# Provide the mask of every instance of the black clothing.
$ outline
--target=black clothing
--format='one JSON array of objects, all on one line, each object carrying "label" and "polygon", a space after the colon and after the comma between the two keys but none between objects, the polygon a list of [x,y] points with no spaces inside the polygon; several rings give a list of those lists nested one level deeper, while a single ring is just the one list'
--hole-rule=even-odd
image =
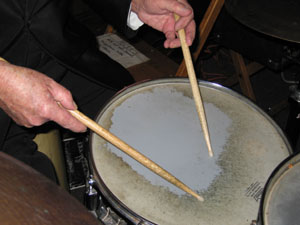
[{"label": "black clothing", "polygon": [[[119,64],[113,61],[106,55],[98,51],[95,39],[89,31],[73,20],[68,12],[69,0],[1,0],[0,7],[0,56],[14,64],[34,69],[47,75],[59,82],[70,90],[80,110],[84,113],[93,118],[101,107],[116,91],[125,86],[133,83],[133,79],[127,71]],[[32,140],[39,129],[37,128],[29,129],[17,126],[0,108],[0,149],[32,166],[52,179],[51,163],[46,163],[45,156],[37,151],[36,145]],[[104,0],[90,1],[86,2],[92,5],[94,9],[102,13],[104,18],[115,27],[130,35],[134,34],[126,25],[128,12],[131,0]]]},{"label": "black clothing", "polygon": [[[13,64],[34,68],[38,66],[41,57],[40,52],[47,54],[66,67],[88,76],[107,85],[117,88],[121,88],[133,81],[128,72],[117,63],[114,62],[105,55],[97,50],[95,39],[87,29],[72,19],[68,9],[71,0],[1,0],[0,9],[0,55]],[[88,4],[92,4],[93,8],[103,13],[103,17],[111,24],[123,31],[132,34],[129,28],[126,28],[127,16],[131,0],[98,0],[96,1],[87,1]],[[32,52],[33,45],[39,46],[39,52]],[[32,64],[28,61],[34,62]]]}]

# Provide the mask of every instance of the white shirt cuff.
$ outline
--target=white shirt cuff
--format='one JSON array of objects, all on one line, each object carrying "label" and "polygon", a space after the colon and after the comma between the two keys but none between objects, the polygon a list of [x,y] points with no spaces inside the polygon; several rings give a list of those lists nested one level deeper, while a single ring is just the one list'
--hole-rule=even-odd
[{"label": "white shirt cuff", "polygon": [[131,11],[131,5],[130,7],[127,20],[127,26],[131,28],[132,30],[136,30],[140,28],[144,23],[139,19],[136,13]]}]

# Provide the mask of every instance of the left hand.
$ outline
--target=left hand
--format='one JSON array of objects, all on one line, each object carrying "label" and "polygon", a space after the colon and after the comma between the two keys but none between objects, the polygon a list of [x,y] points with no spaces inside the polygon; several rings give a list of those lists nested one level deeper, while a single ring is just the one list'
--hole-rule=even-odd
[{"label": "left hand", "polygon": [[[165,34],[166,40],[164,43],[164,48],[175,48],[181,46],[180,41],[177,35],[177,31],[184,28],[186,35],[186,41],[189,46],[191,45],[195,37],[195,32],[196,28],[193,11],[192,7],[188,4],[186,0],[176,1],[178,0],[132,0],[132,11],[136,13],[141,21],[152,27],[157,30],[161,31]],[[181,18],[177,21],[175,21],[174,14],[175,12]]]},{"label": "left hand", "polygon": [[[77,108],[69,91],[58,83],[44,74],[31,69],[14,65],[0,60],[0,107],[19,125],[29,128],[35,126],[39,126],[49,121],[53,121],[65,128],[73,131],[74,132],[85,132],[87,128],[69,113],[67,109],[74,110]],[[58,106],[57,102],[60,102],[63,107]]]}]

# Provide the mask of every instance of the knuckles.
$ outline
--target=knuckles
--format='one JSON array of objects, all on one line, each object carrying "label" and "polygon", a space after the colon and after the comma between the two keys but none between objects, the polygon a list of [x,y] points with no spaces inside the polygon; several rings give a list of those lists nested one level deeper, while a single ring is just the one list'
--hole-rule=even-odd
[{"label": "knuckles", "polygon": [[39,126],[50,120],[52,112],[51,108],[46,104],[41,104],[37,109],[35,114],[28,117],[27,119],[29,124],[31,124],[28,126]]}]

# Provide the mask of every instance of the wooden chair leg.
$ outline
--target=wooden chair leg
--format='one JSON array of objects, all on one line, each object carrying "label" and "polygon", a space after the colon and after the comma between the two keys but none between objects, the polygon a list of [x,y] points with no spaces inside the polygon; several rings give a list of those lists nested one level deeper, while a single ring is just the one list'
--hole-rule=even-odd
[{"label": "wooden chair leg", "polygon": [[249,98],[254,101],[256,100],[254,92],[251,84],[250,77],[250,73],[249,73],[243,58],[239,53],[235,52],[232,50],[230,50],[231,55],[233,60],[234,68],[235,66],[236,73],[238,77],[239,83],[243,94]]},{"label": "wooden chair leg", "polygon": [[[199,39],[200,41],[193,55],[194,60],[197,59],[203,47],[212,28],[224,4],[224,0],[211,0],[210,4],[207,10],[206,11],[204,16],[199,26]],[[184,60],[183,60],[180,65],[176,73],[176,77],[187,77],[187,73],[186,66]]]},{"label": "wooden chair leg", "polygon": [[105,32],[106,33],[116,33],[116,30],[112,27],[114,26],[108,25],[107,26]]}]

